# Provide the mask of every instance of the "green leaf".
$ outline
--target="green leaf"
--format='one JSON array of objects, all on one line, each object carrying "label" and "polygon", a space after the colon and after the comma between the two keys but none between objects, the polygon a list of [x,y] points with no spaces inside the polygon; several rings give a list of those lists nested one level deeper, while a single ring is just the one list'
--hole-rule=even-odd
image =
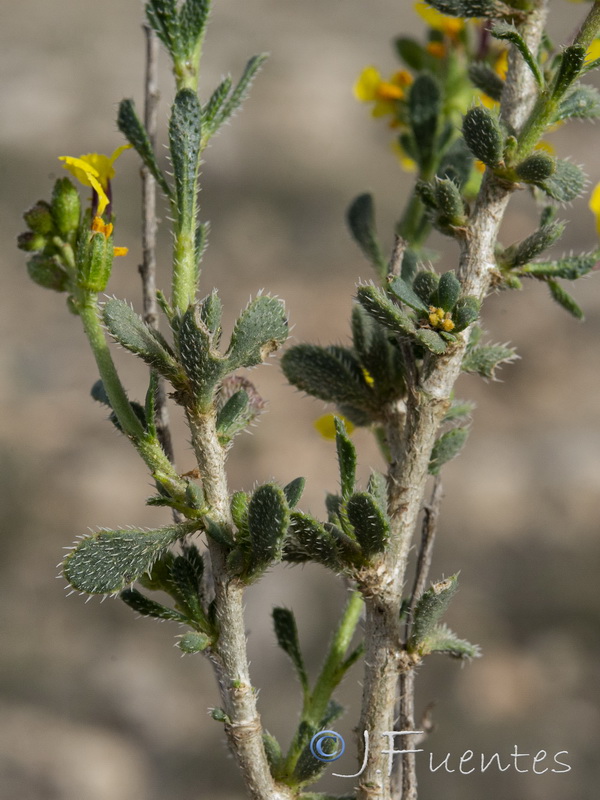
[{"label": "green leaf", "polygon": [[547,282],[549,289],[554,300],[573,316],[577,319],[583,321],[584,319],[584,313],[572,296],[565,291],[562,286],[552,279],[548,279]]},{"label": "green leaf", "polygon": [[185,556],[181,555],[174,558],[171,564],[171,582],[173,589],[170,593],[176,598],[178,607],[190,618],[203,626],[207,626],[207,622],[200,598],[200,586],[197,572],[192,563]]},{"label": "green leaf", "polygon": [[565,256],[555,261],[547,262],[537,262],[529,264],[521,270],[521,274],[526,274],[542,278],[546,277],[555,278],[561,278],[569,280],[575,280],[587,274],[597,266],[600,254],[595,250],[594,252]]},{"label": "green leaf", "polygon": [[434,652],[443,653],[460,660],[469,660],[473,658],[480,657],[481,651],[478,645],[474,645],[465,640],[459,639],[445,624],[440,625],[436,625],[430,633],[424,640],[420,648],[421,655],[425,655]]},{"label": "green leaf", "polygon": [[176,0],[150,0],[146,5],[146,14],[150,26],[156,33],[173,59],[180,58],[182,54],[182,50],[180,34],[179,21],[176,4]]},{"label": "green leaf", "polygon": [[281,360],[283,372],[290,383],[308,394],[328,402],[345,403],[363,408],[368,407],[372,401],[372,396],[356,357],[349,351],[344,352],[342,348],[324,347],[308,344],[302,344],[291,348],[285,352]]},{"label": "green leaf", "polygon": [[463,138],[458,138],[447,150],[443,157],[439,168],[436,175],[440,178],[452,180],[455,185],[461,190],[470,178],[473,166],[473,157]]},{"label": "green leaf", "polygon": [[413,319],[405,314],[390,300],[382,289],[371,285],[357,287],[357,298],[362,307],[380,324],[396,333],[414,336],[416,329]]},{"label": "green leaf", "polygon": [[295,563],[313,560],[335,570],[339,570],[341,566],[334,537],[321,523],[307,514],[293,511],[290,516],[290,532],[285,544],[284,555],[285,560]]},{"label": "green leaf", "polygon": [[470,417],[475,407],[474,403],[467,401],[453,401],[451,406],[444,416],[443,422],[447,422]]},{"label": "green leaf", "polygon": [[504,82],[492,68],[485,62],[480,61],[472,63],[469,67],[468,74],[470,79],[474,86],[483,92],[494,101],[500,102],[504,86]]},{"label": "green leaf", "polygon": [[408,120],[413,133],[418,152],[418,160],[421,167],[428,167],[432,158],[442,104],[442,93],[438,81],[428,73],[420,73],[411,86],[408,98]]},{"label": "green leaf", "polygon": [[185,0],[182,6],[179,14],[180,28],[180,34],[182,41],[182,47],[189,60],[193,60],[201,44],[204,34],[207,22],[211,4],[210,0]]},{"label": "green leaf", "polygon": [[522,180],[529,183],[539,184],[552,176],[556,170],[557,160],[553,157],[542,151],[533,154],[525,159],[516,166],[515,171],[518,177]]},{"label": "green leaf", "polygon": [[155,154],[146,129],[136,113],[133,100],[125,99],[120,102],[117,120],[118,127],[128,141],[134,148],[167,197],[173,196],[171,190],[156,160]]},{"label": "green leaf", "polygon": [[428,306],[401,277],[394,277],[390,279],[388,286],[390,292],[404,304],[417,311],[428,312]]},{"label": "green leaf", "polygon": [[580,74],[585,62],[586,50],[584,46],[575,44],[568,47],[563,51],[553,87],[552,88],[552,98],[558,98],[562,97],[571,85],[577,78]]},{"label": "green leaf", "polygon": [[569,118],[588,119],[596,119],[600,118],[600,92],[594,87],[585,84],[581,84],[574,87],[566,94],[552,120],[554,124]]},{"label": "green leaf", "polygon": [[138,356],[158,372],[169,380],[175,385],[179,385],[184,378],[182,370],[176,360],[172,349],[160,333],[147,325],[139,315],[124,301],[116,299],[109,299],[103,307],[103,320],[110,334],[125,348]]},{"label": "green leaf", "polygon": [[220,105],[218,110],[213,117],[209,127],[208,136],[214,135],[217,131],[240,107],[248,96],[252,83],[260,69],[268,57],[268,54],[263,53],[252,57],[247,63],[240,79],[230,95]]},{"label": "green leaf", "polygon": [[288,505],[290,508],[294,508],[300,500],[303,493],[306,481],[304,477],[298,477],[286,485],[283,490],[285,494]]},{"label": "green leaf", "polygon": [[411,38],[399,37],[394,40],[395,47],[398,55],[404,62],[407,66],[416,71],[420,71],[425,65],[428,60],[428,53],[418,42]]},{"label": "green leaf", "polygon": [[463,448],[469,433],[469,429],[464,427],[457,427],[442,434],[436,441],[432,450],[429,466],[429,473],[435,475],[439,474],[440,470],[443,465],[457,456]]},{"label": "green leaf", "polygon": [[434,192],[437,206],[441,214],[437,218],[437,223],[441,228],[445,228],[449,226],[459,226],[464,225],[466,221],[465,212],[465,207],[462,199],[460,190],[454,181],[448,178],[441,179],[436,177],[434,180]]},{"label": "green leaf", "polygon": [[567,224],[563,222],[554,222],[542,227],[517,245],[510,256],[509,261],[509,266],[511,269],[522,266],[526,264],[557,242],[562,235]]},{"label": "green leaf", "polygon": [[432,296],[437,290],[440,278],[436,273],[429,271],[422,271],[417,273],[413,282],[413,288],[416,293],[428,308],[433,299]]},{"label": "green leaf", "polygon": [[372,194],[365,193],[358,196],[351,204],[347,212],[347,222],[353,237],[362,251],[375,268],[379,277],[384,277],[387,272],[387,266],[376,231],[374,207]]},{"label": "green leaf", "polygon": [[455,324],[453,332],[457,333],[462,331],[479,318],[480,302],[475,296],[466,296],[459,299],[453,310],[452,317]]},{"label": "green leaf", "polygon": [[250,302],[247,307],[236,321],[228,350],[226,354],[228,371],[232,371],[240,367],[251,367],[262,363],[270,354],[278,349],[286,341],[288,334],[288,326],[283,302],[277,298],[265,295],[261,295]]},{"label": "green leaf", "polygon": [[201,110],[197,94],[188,88],[179,91],[175,98],[169,124],[169,143],[175,182],[175,208],[180,225],[195,217],[197,197],[201,146]]},{"label": "green leaf", "polygon": [[188,623],[187,617],[175,610],[167,607],[150,599],[135,589],[124,589],[119,595],[122,600],[135,611],[143,616],[147,616],[165,620],[170,620],[182,623]]},{"label": "green leaf", "polygon": [[268,732],[264,732],[262,735],[263,744],[268,763],[272,774],[275,775],[280,768],[283,762],[283,756],[280,744],[275,737]]},{"label": "green leaf", "polygon": [[204,633],[198,632],[188,632],[180,637],[177,645],[182,652],[186,654],[194,654],[205,650],[212,644],[210,637]]},{"label": "green leaf", "polygon": [[377,471],[373,470],[369,478],[367,490],[377,503],[381,511],[387,516],[388,501],[387,480],[385,475]]},{"label": "green leaf", "polygon": [[540,188],[551,197],[561,203],[568,203],[580,196],[584,191],[587,183],[585,174],[580,167],[568,161],[560,159],[556,161],[556,168],[554,173],[547,179],[539,183]]},{"label": "green leaf", "polygon": [[217,384],[226,372],[226,365],[224,360],[213,347],[213,336],[200,317],[197,306],[190,306],[183,315],[177,330],[176,335],[180,359],[191,386],[195,400],[203,410],[208,408],[212,402]]},{"label": "green leaf", "polygon": [[412,653],[419,652],[422,645],[430,635],[448,607],[449,603],[457,588],[457,574],[449,578],[433,584],[419,599],[415,607],[412,624],[410,637],[407,643],[407,650]]},{"label": "green leaf", "polygon": [[59,292],[63,292],[69,290],[70,278],[68,272],[64,269],[56,256],[46,256],[41,253],[37,253],[27,261],[27,269],[29,277],[39,286]]},{"label": "green leaf", "polygon": [[219,437],[229,440],[232,438],[231,433],[237,433],[240,428],[239,423],[240,417],[243,417],[241,429],[245,428],[245,413],[248,407],[249,399],[247,392],[241,388],[231,396],[217,414],[216,426]]},{"label": "green leaf", "polygon": [[284,539],[289,523],[289,510],[284,492],[280,487],[274,484],[265,484],[257,489],[252,495],[248,507],[248,526],[252,552],[252,561],[251,568],[252,572],[262,571],[271,564],[281,559]]},{"label": "green leaf", "polygon": [[348,518],[354,529],[355,536],[366,558],[370,558],[384,550],[389,538],[390,532],[389,519],[370,493],[357,493],[350,497],[346,506],[346,511]]},{"label": "green leaf", "polygon": [[202,120],[204,135],[205,137],[208,131],[212,131],[214,127],[214,123],[221,109],[229,94],[232,84],[232,80],[230,76],[226,76],[220,83],[214,91],[208,101],[202,107]]},{"label": "green leaf", "polygon": [[456,277],[454,271],[447,271],[440,276],[437,291],[437,297],[431,303],[437,305],[447,312],[452,310],[458,301],[461,291],[461,283]]},{"label": "green leaf", "polygon": [[67,557],[64,562],[64,576],[74,589],[91,594],[103,594],[119,592],[150,570],[153,564],[169,546],[197,529],[198,522],[170,526],[150,531],[134,529],[102,530],[83,539]]},{"label": "green leaf", "polygon": [[494,114],[483,107],[479,106],[470,109],[464,117],[462,130],[465,141],[474,156],[488,166],[493,168],[498,166],[502,163],[503,155],[504,138],[498,120]]},{"label": "green leaf", "polygon": [[309,689],[308,679],[301,651],[295,617],[292,611],[281,607],[275,607],[272,613],[276,638],[279,646],[289,657],[295,668],[302,686],[305,691]]},{"label": "green leaf", "polygon": [[495,379],[495,371],[502,364],[511,362],[518,358],[515,349],[502,345],[487,345],[474,347],[468,350],[463,359],[461,369],[466,372],[478,374],[487,379]]},{"label": "green leaf", "polygon": [[336,417],[334,421],[336,432],[336,447],[338,459],[342,497],[347,498],[353,493],[356,479],[356,470],[357,458],[356,449],[347,434],[343,421]]},{"label": "green leaf", "polygon": [[439,334],[435,331],[424,328],[422,329],[417,329],[414,335],[415,339],[429,351],[437,355],[443,354],[446,350],[447,346]]},{"label": "green leaf", "polygon": [[544,79],[538,63],[520,33],[512,23],[498,22],[491,28],[491,35],[497,39],[511,42],[517,48],[533,75],[539,88],[543,88],[544,84]]}]

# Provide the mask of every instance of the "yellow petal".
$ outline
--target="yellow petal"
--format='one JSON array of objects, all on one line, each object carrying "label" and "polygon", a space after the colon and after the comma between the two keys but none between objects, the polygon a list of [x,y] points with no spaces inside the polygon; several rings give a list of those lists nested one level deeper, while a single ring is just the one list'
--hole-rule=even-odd
[{"label": "yellow petal", "polygon": [[362,102],[371,102],[375,100],[377,89],[382,81],[380,72],[373,66],[368,66],[362,71],[354,85],[353,90],[355,98]]},{"label": "yellow petal", "polygon": [[82,157],[81,158],[65,156],[62,156],[58,159],[64,162],[63,166],[83,185],[88,186],[92,186],[90,180],[90,176],[97,178],[99,175],[98,170]]},{"label": "yellow petal", "polygon": [[102,186],[96,178],[90,173],[88,176],[90,184],[98,196],[98,202],[97,215],[102,216],[106,208],[109,204],[109,199]]},{"label": "yellow petal", "polygon": [[596,38],[592,43],[588,49],[586,54],[587,60],[592,61],[600,58],[600,38]]},{"label": "yellow petal", "polygon": [[350,435],[355,428],[352,422],[340,414],[335,415],[330,413],[322,416],[316,420],[313,424],[318,433],[325,439],[334,440],[336,435],[334,418],[336,416],[344,422],[348,434]]},{"label": "yellow petal", "polygon": [[600,234],[600,183],[598,183],[593,190],[589,202],[589,208],[594,214],[596,218],[596,224],[598,233]]},{"label": "yellow petal", "polygon": [[463,20],[445,15],[421,1],[414,4],[414,9],[430,28],[442,31],[449,36],[452,37],[462,30],[464,26]]},{"label": "yellow petal", "polygon": [[494,66],[494,70],[497,75],[504,80],[506,77],[508,69],[508,57],[509,53],[508,49],[504,49],[499,55],[495,62]]},{"label": "yellow petal", "polygon": [[127,255],[129,248],[125,247],[114,247],[113,249],[113,253],[114,257],[118,257]]},{"label": "yellow petal", "polygon": [[120,146],[116,148],[108,160],[113,164],[118,159],[123,152],[127,150],[132,148],[132,144],[126,144]]}]

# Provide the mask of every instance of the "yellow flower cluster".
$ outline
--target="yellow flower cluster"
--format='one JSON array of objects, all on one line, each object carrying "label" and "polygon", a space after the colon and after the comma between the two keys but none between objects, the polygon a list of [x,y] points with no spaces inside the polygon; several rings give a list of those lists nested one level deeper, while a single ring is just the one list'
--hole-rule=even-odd
[{"label": "yellow flower cluster", "polygon": [[449,332],[454,329],[455,325],[451,318],[451,313],[443,310],[445,309],[429,306],[429,312],[428,319],[431,327],[443,330],[444,331]]}]

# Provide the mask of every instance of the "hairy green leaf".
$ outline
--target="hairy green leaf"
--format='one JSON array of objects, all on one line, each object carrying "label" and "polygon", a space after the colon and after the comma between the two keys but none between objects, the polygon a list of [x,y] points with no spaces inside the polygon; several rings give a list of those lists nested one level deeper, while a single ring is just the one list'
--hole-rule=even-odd
[{"label": "hairy green leaf", "polygon": [[469,433],[469,429],[464,427],[457,427],[442,434],[436,441],[433,447],[430,460],[429,469],[430,474],[437,475],[443,465],[457,456],[463,448]]},{"label": "hairy green leaf", "polygon": [[372,263],[380,277],[386,276],[387,266],[376,232],[374,206],[372,194],[365,193],[358,196],[352,203],[347,212],[347,222],[353,237],[368,260]]}]

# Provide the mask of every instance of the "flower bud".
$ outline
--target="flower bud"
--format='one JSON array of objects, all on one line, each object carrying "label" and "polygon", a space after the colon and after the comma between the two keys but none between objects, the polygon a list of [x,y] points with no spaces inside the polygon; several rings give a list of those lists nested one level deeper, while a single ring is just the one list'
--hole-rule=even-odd
[{"label": "flower bud", "polygon": [[40,200],[34,206],[24,213],[23,217],[28,226],[33,232],[45,235],[52,233],[54,229],[54,223],[50,206],[47,202]]},{"label": "flower bud", "polygon": [[90,231],[78,244],[76,257],[77,269],[77,282],[80,287],[93,292],[100,292],[105,289],[111,273],[113,258],[113,252],[112,235],[108,236],[102,232]]},{"label": "flower bud", "polygon": [[57,228],[61,236],[65,236],[77,229],[79,224],[81,208],[79,194],[71,181],[67,178],[62,178],[57,180],[54,186],[51,209],[52,215]]},{"label": "flower bud", "polygon": [[28,231],[19,235],[17,239],[17,245],[19,249],[29,252],[42,251],[46,245],[47,239],[42,235],[32,231]]},{"label": "flower bud", "polygon": [[41,254],[36,254],[27,263],[27,267],[29,275],[34,282],[43,287],[60,292],[66,291],[68,287],[69,277],[67,272],[54,256],[45,256]]}]

